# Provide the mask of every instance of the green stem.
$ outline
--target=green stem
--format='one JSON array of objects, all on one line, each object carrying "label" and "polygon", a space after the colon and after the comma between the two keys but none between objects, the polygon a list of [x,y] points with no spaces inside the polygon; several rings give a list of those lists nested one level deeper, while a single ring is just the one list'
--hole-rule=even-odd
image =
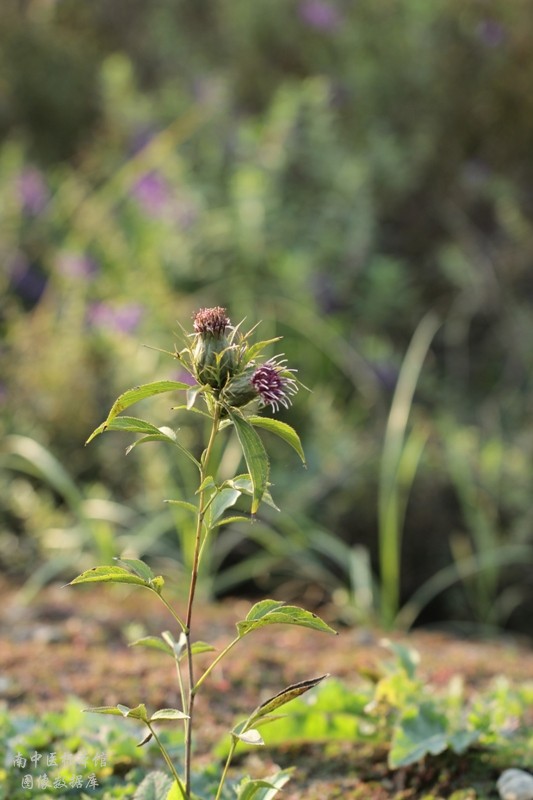
[{"label": "green stem", "polygon": [[215,798],[215,800],[220,800],[221,794],[227,775],[238,741],[236,737],[232,735],[232,742],[230,748],[223,771]]},{"label": "green stem", "polygon": [[[184,631],[187,639],[187,656],[189,693],[186,712],[189,717],[185,724],[185,783],[187,795],[190,790],[193,720],[194,716],[194,704],[196,689],[194,682],[194,676],[193,659],[191,649],[191,627],[193,608],[199,570],[203,523],[207,505],[205,501],[205,490],[202,489],[199,494],[199,500],[192,570]],[[219,404],[215,403],[212,425],[209,440],[201,459],[200,487],[208,475],[208,469],[213,447],[219,428],[221,413],[221,408]]]},{"label": "green stem", "polygon": [[233,647],[242,637],[237,637],[229,643],[224,649],[213,661],[207,668],[200,678],[199,678],[194,687],[195,694],[199,688],[217,665]]},{"label": "green stem", "polygon": [[173,764],[172,759],[171,759],[161,741],[157,735],[153,727],[148,723],[148,727],[154,738],[168,767],[172,774],[174,779],[177,784],[182,796],[183,800],[189,800],[189,789],[185,787]]},{"label": "green stem", "polygon": [[172,607],[168,602],[162,595],[157,592],[155,592],[161,601],[170,613],[181,629],[186,634],[186,625],[176,613]]}]

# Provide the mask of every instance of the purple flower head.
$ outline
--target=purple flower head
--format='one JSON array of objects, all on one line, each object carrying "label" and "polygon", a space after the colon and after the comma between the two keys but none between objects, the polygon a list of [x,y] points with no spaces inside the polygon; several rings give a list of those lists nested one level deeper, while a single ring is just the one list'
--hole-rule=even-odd
[{"label": "purple flower head", "polygon": [[226,316],[226,309],[221,307],[214,307],[201,309],[194,314],[193,319],[194,331],[198,334],[210,334],[214,336],[219,337],[224,334],[227,327],[231,325],[230,319]]},{"label": "purple flower head", "polygon": [[332,32],[338,29],[342,21],[339,11],[331,4],[322,0],[303,0],[299,6],[299,13],[301,20],[310,27],[326,32]]},{"label": "purple flower head", "polygon": [[262,405],[270,405],[273,411],[277,412],[281,405],[288,409],[292,401],[291,397],[297,393],[299,387],[291,374],[296,370],[288,369],[283,365],[287,362],[273,358],[256,368],[251,378],[251,383],[254,389],[259,396]]},{"label": "purple flower head", "polygon": [[97,264],[90,258],[84,255],[68,252],[64,252],[59,255],[57,261],[57,267],[60,274],[67,278],[82,279],[90,279],[94,277],[98,270]]},{"label": "purple flower head", "polygon": [[43,209],[47,202],[49,195],[47,187],[41,172],[37,169],[33,167],[27,167],[19,177],[18,184],[19,194],[22,206],[25,212],[32,216],[38,215]]},{"label": "purple flower head", "polygon": [[505,28],[498,22],[492,19],[486,19],[481,21],[480,21],[476,28],[476,33],[479,39],[488,47],[494,48],[500,46],[505,41],[506,35]]},{"label": "purple flower head", "polygon": [[137,180],[133,187],[132,192],[134,197],[147,214],[153,217],[160,217],[167,209],[170,199],[170,194],[168,185],[162,176],[153,170],[152,172],[147,173]]},{"label": "purple flower head", "polygon": [[89,309],[88,314],[88,321],[91,326],[101,329],[106,329],[120,333],[129,334],[135,331],[141,321],[143,314],[143,309],[141,305],[137,303],[125,303],[113,306],[104,302],[94,303]]}]

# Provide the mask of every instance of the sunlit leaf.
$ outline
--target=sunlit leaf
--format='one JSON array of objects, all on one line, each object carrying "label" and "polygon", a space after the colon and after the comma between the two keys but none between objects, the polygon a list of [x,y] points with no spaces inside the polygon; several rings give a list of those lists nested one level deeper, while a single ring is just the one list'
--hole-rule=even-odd
[{"label": "sunlit leaf", "polygon": [[294,429],[289,425],[277,419],[253,415],[246,418],[253,426],[262,428],[274,434],[282,439],[296,451],[305,466],[306,461],[300,438]]},{"label": "sunlit leaf", "polygon": [[130,708],[122,704],[117,704],[117,708],[123,716],[139,720],[144,722],[148,722],[148,716],[145,704],[140,704],[134,708]]},{"label": "sunlit leaf", "polygon": [[181,390],[190,390],[190,385],[181,382],[171,381],[159,381],[132,388],[119,396],[113,405],[106,420],[91,435],[87,441],[88,444],[94,437],[108,428],[113,420],[123,411],[130,406],[139,401],[148,397],[167,392]]},{"label": "sunlit leaf", "polygon": [[237,622],[237,628],[240,638],[252,631],[271,624],[290,624],[313,629],[319,631],[335,634],[336,632],[319,617],[313,613],[295,606],[285,606],[281,601],[265,600],[255,604],[244,621]]},{"label": "sunlit leaf", "polygon": [[172,785],[172,779],[164,773],[159,771],[152,771],[146,775],[137,788],[132,800],[160,800],[166,797]]},{"label": "sunlit leaf", "polygon": [[268,487],[269,467],[268,457],[262,441],[254,429],[240,414],[230,411],[229,414],[235,428],[239,442],[241,446],[253,487],[252,514],[256,513]]},{"label": "sunlit leaf", "polygon": [[182,711],[178,709],[170,708],[164,708],[156,711],[152,714],[149,721],[151,722],[159,720],[166,720],[189,719],[188,715]]},{"label": "sunlit leaf", "polygon": [[173,649],[164,641],[160,637],[154,636],[146,636],[129,643],[129,646],[139,646],[162,651],[174,657]]},{"label": "sunlit leaf", "polygon": [[164,502],[168,504],[177,506],[189,511],[194,514],[197,514],[198,509],[195,505],[189,502],[180,500],[169,499],[164,501]]},{"label": "sunlit leaf", "polygon": [[136,575],[132,574],[129,570],[116,566],[98,566],[84,572],[71,581],[69,585],[97,582],[111,582],[132,584],[152,588],[148,582]]},{"label": "sunlit leaf", "polygon": [[123,558],[115,558],[114,560],[125,567],[125,568],[142,578],[145,582],[149,582],[156,577],[152,570],[146,563],[139,559]]},{"label": "sunlit leaf", "polygon": [[264,741],[261,735],[257,730],[253,729],[249,729],[241,734],[234,734],[236,738],[247,744],[254,745],[264,745]]},{"label": "sunlit leaf", "polygon": [[303,681],[290,685],[258,706],[248,719],[247,725],[254,725],[257,720],[266,715],[270,715],[274,711],[294,699],[314,688],[324,680],[329,675],[326,674],[315,678]]},{"label": "sunlit leaf", "polygon": [[218,521],[211,526],[214,527],[219,527],[228,524],[239,522],[243,522],[250,523],[250,518],[241,515],[232,516],[226,517]]},{"label": "sunlit leaf", "polygon": [[90,713],[94,713],[106,715],[124,716],[120,709],[116,706],[103,706],[101,707],[91,707],[83,709],[83,712]]}]

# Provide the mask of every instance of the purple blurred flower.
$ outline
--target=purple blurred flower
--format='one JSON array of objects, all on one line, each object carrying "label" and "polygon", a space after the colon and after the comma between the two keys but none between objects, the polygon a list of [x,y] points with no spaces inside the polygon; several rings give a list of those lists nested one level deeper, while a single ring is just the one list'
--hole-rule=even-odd
[{"label": "purple blurred flower", "polygon": [[15,293],[22,301],[25,307],[29,309],[34,307],[39,301],[46,287],[47,277],[39,265],[29,262],[24,253],[17,253],[8,267],[10,278],[10,285]]},{"label": "purple blurred flower", "polygon": [[93,304],[89,307],[87,317],[89,325],[95,328],[103,329],[128,334],[134,332],[138,326],[143,316],[143,307],[137,303],[124,303],[116,305],[112,305],[105,302],[98,302]]},{"label": "purple blurred flower", "polygon": [[30,215],[35,216],[39,214],[43,209],[47,202],[49,195],[47,187],[41,172],[37,169],[33,167],[27,167],[18,178],[18,189],[21,202],[24,211]]},{"label": "purple blurred flower", "polygon": [[98,271],[98,267],[95,261],[84,255],[74,253],[64,252],[59,255],[57,261],[57,266],[59,273],[68,278],[83,279],[92,279]]},{"label": "purple blurred flower", "polygon": [[486,19],[479,22],[476,28],[476,33],[479,39],[488,47],[498,47],[505,41],[506,33],[504,26],[492,19]]},{"label": "purple blurred flower", "polygon": [[340,27],[342,20],[341,16],[337,8],[324,0],[303,0],[299,6],[299,13],[301,20],[309,26],[318,30],[332,32],[336,30]]},{"label": "purple blurred flower", "polygon": [[155,217],[159,217],[168,207],[170,199],[170,194],[168,185],[162,176],[153,171],[147,173],[137,180],[132,189],[132,193],[134,197],[148,215]]}]

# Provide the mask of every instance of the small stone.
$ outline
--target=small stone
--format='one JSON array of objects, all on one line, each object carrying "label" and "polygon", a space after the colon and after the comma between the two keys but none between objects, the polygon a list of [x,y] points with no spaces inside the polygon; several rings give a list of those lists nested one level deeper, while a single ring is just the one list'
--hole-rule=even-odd
[{"label": "small stone", "polygon": [[497,787],[502,800],[533,800],[533,775],[520,769],[508,769],[503,772],[497,783]]}]

